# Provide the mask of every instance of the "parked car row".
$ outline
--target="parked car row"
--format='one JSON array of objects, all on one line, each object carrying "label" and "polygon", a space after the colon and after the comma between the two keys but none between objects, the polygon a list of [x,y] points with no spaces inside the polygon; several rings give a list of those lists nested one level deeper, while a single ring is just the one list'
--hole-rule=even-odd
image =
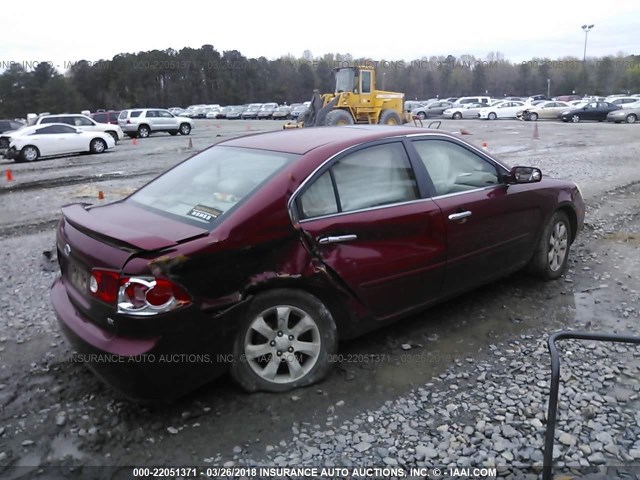
[{"label": "parked car row", "polygon": [[173,107],[168,110],[175,115],[191,118],[224,119],[257,119],[261,120],[265,119],[284,120],[295,119],[306,111],[310,102],[279,105],[273,101],[266,103],[254,103],[242,105],[231,105],[227,106],[213,105],[193,105],[184,109],[177,107]]},{"label": "parked car row", "polygon": [[126,135],[132,138],[145,138],[156,132],[166,132],[172,135],[189,135],[193,127],[193,119],[173,115],[169,110],[153,108],[137,108],[118,111],[103,111],[92,114],[92,118],[83,114],[45,114],[30,117],[30,125],[8,120],[0,122],[0,152],[7,158],[19,162],[31,162],[44,157],[57,156],[81,153],[102,153],[114,147]]},{"label": "parked car row", "polygon": [[[405,110],[410,112],[414,116],[423,119],[439,117],[458,120],[478,118],[490,120],[518,118],[524,120],[536,121],[540,119],[560,119],[564,121],[578,122],[582,120],[606,120],[631,123],[635,122],[638,116],[634,109],[640,108],[640,94],[629,95],[618,94],[605,97],[568,95],[560,96],[551,99],[540,93],[527,98],[519,97],[508,97],[497,99],[486,96],[476,96],[442,99],[436,98],[424,101],[405,101]],[[633,109],[633,112],[619,113],[607,116],[618,109]]]}]

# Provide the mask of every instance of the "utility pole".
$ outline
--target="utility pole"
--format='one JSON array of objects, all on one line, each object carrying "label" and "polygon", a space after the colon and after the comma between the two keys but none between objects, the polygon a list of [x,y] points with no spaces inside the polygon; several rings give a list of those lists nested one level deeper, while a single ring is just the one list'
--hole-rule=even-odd
[{"label": "utility pole", "polygon": [[585,34],[584,50],[583,57],[583,95],[586,95],[586,82],[587,78],[586,71],[586,58],[587,40],[589,31],[594,27],[594,24],[586,25],[586,24],[581,27]]}]

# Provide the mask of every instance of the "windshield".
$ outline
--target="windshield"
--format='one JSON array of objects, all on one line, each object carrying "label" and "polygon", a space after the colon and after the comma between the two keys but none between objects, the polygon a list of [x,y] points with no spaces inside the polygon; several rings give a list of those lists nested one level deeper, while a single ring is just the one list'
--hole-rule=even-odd
[{"label": "windshield", "polygon": [[219,146],[215,146],[195,156],[176,167],[136,192],[127,200],[184,222],[212,229],[216,220],[253,191],[278,170],[295,159],[298,155],[269,151]]},{"label": "windshield", "polygon": [[336,71],[336,92],[353,92],[355,83],[355,74],[354,70],[349,68],[341,69]]}]

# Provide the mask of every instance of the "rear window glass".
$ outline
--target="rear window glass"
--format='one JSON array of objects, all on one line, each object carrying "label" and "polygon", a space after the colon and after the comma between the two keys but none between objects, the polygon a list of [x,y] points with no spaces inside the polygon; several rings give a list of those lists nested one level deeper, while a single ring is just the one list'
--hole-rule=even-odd
[{"label": "rear window glass", "polygon": [[277,171],[294,160],[299,155],[269,151],[219,146],[204,151],[166,173],[131,196],[128,200],[157,212],[185,222],[212,229],[215,220],[252,193]]},{"label": "rear window glass", "polygon": [[119,114],[119,118],[122,119],[126,119],[127,117],[127,111],[123,111]]}]

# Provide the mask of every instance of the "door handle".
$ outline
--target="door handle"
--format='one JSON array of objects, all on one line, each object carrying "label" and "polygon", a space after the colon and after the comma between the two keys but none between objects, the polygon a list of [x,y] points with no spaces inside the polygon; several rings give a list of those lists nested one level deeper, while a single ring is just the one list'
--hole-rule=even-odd
[{"label": "door handle", "polygon": [[472,215],[472,211],[465,211],[456,213],[448,215],[448,219],[451,221],[455,221],[463,219],[468,217]]},{"label": "door handle", "polygon": [[357,239],[357,235],[353,234],[347,234],[349,235],[333,236],[323,237],[318,240],[319,244],[323,245],[325,244],[345,242],[355,240]]}]

